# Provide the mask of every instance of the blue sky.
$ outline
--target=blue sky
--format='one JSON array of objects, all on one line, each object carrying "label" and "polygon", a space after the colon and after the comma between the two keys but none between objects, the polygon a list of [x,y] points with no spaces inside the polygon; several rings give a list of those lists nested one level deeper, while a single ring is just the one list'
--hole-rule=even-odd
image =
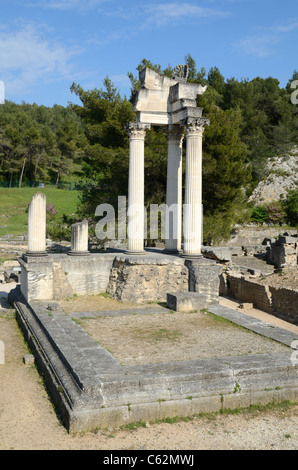
[{"label": "blue sky", "polygon": [[122,95],[130,96],[130,83],[126,73],[131,72],[137,75],[136,66],[145,58],[166,68],[169,64],[174,67],[185,62],[185,55],[191,54],[199,70],[203,65],[207,70],[216,65],[225,78],[236,77],[236,79],[274,76],[284,87],[298,65],[298,19],[297,0],[206,0],[164,1],[148,0],[139,1],[131,0],[0,0],[0,81],[4,82],[6,99],[19,103],[23,101],[48,106],[59,104],[66,106],[69,101],[77,102],[77,98],[69,92],[72,82],[78,83],[85,89],[102,88],[104,79],[107,75],[119,89]]}]

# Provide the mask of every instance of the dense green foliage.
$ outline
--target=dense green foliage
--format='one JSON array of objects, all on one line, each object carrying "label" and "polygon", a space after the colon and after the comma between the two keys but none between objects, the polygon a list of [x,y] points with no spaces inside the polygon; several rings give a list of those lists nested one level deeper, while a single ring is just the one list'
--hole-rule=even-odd
[{"label": "dense green foliage", "polygon": [[[60,106],[48,107],[7,102],[0,109],[0,180],[18,180],[20,184],[25,179],[49,181],[55,179],[56,183],[78,167],[81,172],[79,213],[93,220],[97,204],[110,203],[117,209],[118,196],[127,195],[129,143],[125,125],[135,119],[132,106],[134,96],[140,85],[138,78],[129,72],[131,83],[131,96],[122,98],[118,90],[107,76],[104,82],[104,88],[85,91],[80,85],[73,83],[71,90],[81,101],[80,105],[71,105],[66,108]],[[203,144],[203,193],[204,215],[204,241],[210,243],[229,236],[232,225],[247,221],[251,214],[251,208],[247,203],[248,196],[260,180],[266,176],[267,168],[266,164],[269,157],[282,154],[298,143],[298,108],[291,101],[291,83],[298,75],[296,70],[285,88],[281,88],[278,81],[271,77],[264,79],[258,77],[252,80],[225,79],[217,67],[213,67],[207,72],[204,67],[197,69],[195,60],[188,54],[185,58],[189,71],[188,82],[209,85],[204,95],[198,98],[197,105],[204,108],[204,116],[210,118],[210,126],[205,129]],[[167,138],[162,128],[154,127],[146,134],[145,149],[145,201],[147,205],[165,203],[167,163]],[[295,193],[288,197],[281,209],[290,223],[297,223],[297,197]],[[153,64],[144,58],[136,70],[148,67],[171,77],[173,69],[170,64],[164,71],[159,64]],[[264,222],[265,212],[259,208],[253,212],[253,220]]]},{"label": "dense green foliage", "polygon": [[13,180],[17,180],[20,187],[24,180],[37,181],[45,181],[54,180],[57,186],[60,178],[69,174],[82,155],[80,149],[85,138],[80,120],[71,109],[56,105],[52,108],[42,106],[25,104],[18,105],[12,102],[6,101],[0,108],[0,180],[9,181],[10,187]]}]

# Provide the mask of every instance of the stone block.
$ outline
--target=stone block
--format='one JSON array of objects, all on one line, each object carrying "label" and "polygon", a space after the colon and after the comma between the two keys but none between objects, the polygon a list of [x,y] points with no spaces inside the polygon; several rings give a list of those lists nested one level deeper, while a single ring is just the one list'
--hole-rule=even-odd
[{"label": "stone block", "polygon": [[23,357],[23,361],[25,365],[33,365],[35,361],[35,359],[33,355],[31,354],[25,354]]},{"label": "stone block", "polygon": [[226,261],[231,261],[232,257],[232,249],[228,247],[202,247],[202,254],[207,258],[213,259],[219,261],[228,262]]},{"label": "stone block", "polygon": [[167,293],[167,307],[172,310],[182,312],[189,312],[198,311],[204,308],[206,308],[207,304],[207,300],[205,295],[194,292],[179,292],[177,293]]}]

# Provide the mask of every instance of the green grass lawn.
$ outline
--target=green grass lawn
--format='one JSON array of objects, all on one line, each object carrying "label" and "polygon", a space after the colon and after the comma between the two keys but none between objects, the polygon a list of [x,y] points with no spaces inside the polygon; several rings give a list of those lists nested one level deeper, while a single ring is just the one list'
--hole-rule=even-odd
[{"label": "green grass lawn", "polygon": [[[27,232],[28,213],[26,211],[34,193],[39,191],[45,194],[47,199],[47,204],[51,203],[55,205],[57,212],[55,219],[57,223],[61,222],[63,214],[70,216],[76,213],[78,200],[78,192],[52,188],[0,188],[0,232],[0,237],[8,234],[19,235],[23,234]],[[6,227],[1,227],[1,226],[6,225]]]}]

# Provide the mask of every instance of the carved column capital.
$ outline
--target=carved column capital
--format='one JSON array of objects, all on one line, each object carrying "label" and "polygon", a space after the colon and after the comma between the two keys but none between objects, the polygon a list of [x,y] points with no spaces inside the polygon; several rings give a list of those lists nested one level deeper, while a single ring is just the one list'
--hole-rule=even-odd
[{"label": "carved column capital", "polygon": [[197,135],[198,136],[203,136],[204,131],[206,126],[210,124],[210,120],[205,118],[187,118],[184,123],[186,127],[186,130],[187,136]]},{"label": "carved column capital", "polygon": [[131,122],[124,128],[128,131],[130,139],[145,139],[146,131],[150,129],[151,127],[151,125],[150,124],[142,123],[135,123]]}]

